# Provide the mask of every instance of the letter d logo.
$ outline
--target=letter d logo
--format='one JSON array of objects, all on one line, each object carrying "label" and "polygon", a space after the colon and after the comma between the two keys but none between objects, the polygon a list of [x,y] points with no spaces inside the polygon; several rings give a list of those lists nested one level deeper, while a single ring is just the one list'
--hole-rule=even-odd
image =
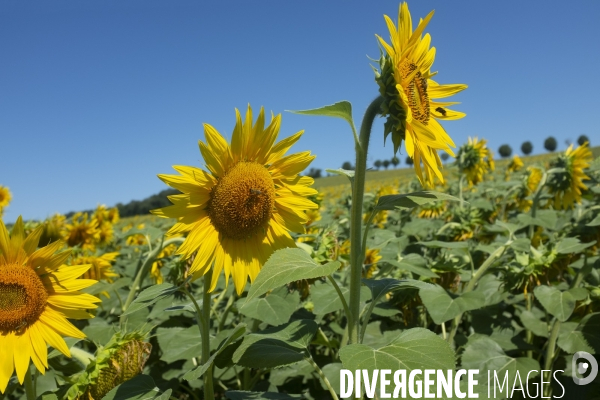
[{"label": "letter d logo", "polygon": [[[586,385],[592,382],[596,377],[598,373],[598,364],[595,358],[589,353],[581,351],[574,354],[572,360],[572,375],[574,383],[578,385]],[[591,370],[589,374],[586,378],[580,377],[588,370],[591,365]],[[577,363],[577,360],[581,358],[585,359],[588,362]]]}]

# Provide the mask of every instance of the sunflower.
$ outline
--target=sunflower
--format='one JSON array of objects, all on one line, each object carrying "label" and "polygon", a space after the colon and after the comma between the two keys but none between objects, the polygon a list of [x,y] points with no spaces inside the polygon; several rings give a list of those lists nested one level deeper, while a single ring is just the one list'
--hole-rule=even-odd
[{"label": "sunflower", "polygon": [[163,283],[164,279],[161,270],[165,263],[164,259],[173,255],[176,251],[178,245],[170,244],[162,249],[156,258],[152,265],[150,273],[151,276],[157,284]]},{"label": "sunflower", "polygon": [[440,218],[443,215],[447,208],[445,202],[441,201],[442,202],[436,202],[422,205],[418,215],[419,218],[434,219]]},{"label": "sunflower", "polygon": [[580,203],[582,190],[587,190],[587,186],[582,181],[590,179],[582,170],[588,168],[592,159],[592,155],[587,142],[573,150],[572,143],[563,155],[561,155],[550,163],[550,168],[564,168],[563,172],[554,173],[549,176],[548,181],[548,186],[550,191],[554,196],[554,208],[559,209],[573,208],[574,203]]},{"label": "sunflower", "polygon": [[521,159],[518,155],[515,155],[509,164],[507,168],[508,173],[509,172],[516,172],[522,169],[524,165],[522,160]]},{"label": "sunflower", "polygon": [[190,272],[197,276],[204,275],[214,263],[210,291],[214,290],[219,275],[223,270],[227,281],[231,274],[238,294],[243,292],[248,276],[252,282],[268,258],[277,249],[296,246],[288,231],[304,233],[304,225],[308,219],[305,211],[319,207],[305,197],[318,193],[310,187],[314,181],[311,177],[298,175],[315,157],[308,151],[285,156],[286,151],[303,135],[301,131],[274,144],[279,132],[281,115],[273,116],[267,128],[262,107],[257,120],[252,126],[252,111],[249,105],[244,122],[236,108],[236,123],[230,144],[210,125],[204,124],[206,143],[200,141],[199,146],[209,172],[190,166],[173,166],[182,175],[159,175],[160,180],[184,193],[169,196],[172,206],[151,211],[157,216],[178,219],[177,223],[168,231],[167,235],[190,233],[177,252],[185,259],[195,256]]},{"label": "sunflower", "polygon": [[11,192],[9,191],[8,187],[7,187],[0,185],[0,209],[4,208],[8,206],[12,198]]},{"label": "sunflower", "polygon": [[465,174],[470,186],[477,184],[482,181],[485,173],[489,171],[493,171],[495,167],[492,151],[486,146],[486,140],[482,139],[480,142],[477,137],[473,138],[468,137],[468,143],[460,147],[457,157],[457,163],[460,170]]},{"label": "sunflower", "polygon": [[[435,59],[435,47],[430,48],[431,38],[429,34],[421,35],[433,15],[433,11],[426,16],[413,32],[411,16],[406,3],[402,3],[399,9],[398,26],[386,15],[384,16],[390,33],[390,44],[376,35],[386,54],[380,58],[380,71],[375,74],[383,98],[382,113],[386,118],[384,139],[391,133],[395,155],[403,139],[407,153],[414,161],[414,168],[422,185],[433,187],[435,176],[443,183],[444,178],[441,172],[442,164],[437,151],[441,149],[454,157],[454,153],[449,146],[457,147],[437,120],[454,120],[463,118],[466,114],[448,109],[457,102],[437,102],[432,100],[448,97],[467,88],[465,84],[441,85],[431,79],[437,73],[429,71]],[[421,166],[421,161],[424,167],[424,175]]]},{"label": "sunflower", "polygon": [[372,277],[377,270],[377,264],[383,257],[379,254],[379,249],[367,249],[365,253],[365,258],[364,263],[365,269],[363,272],[363,276],[368,279]]},{"label": "sunflower", "polygon": [[528,212],[533,204],[533,200],[526,198],[533,194],[537,190],[543,176],[543,172],[540,168],[536,167],[528,167],[526,175],[523,180],[522,184],[517,194],[517,206],[520,211],[524,212]]},{"label": "sunflower", "polygon": [[112,265],[119,253],[117,252],[113,252],[109,253],[105,253],[100,256],[87,256],[81,255],[71,260],[70,265],[74,266],[77,265],[87,265],[92,266],[83,275],[84,278],[92,279],[98,281],[102,280],[110,283],[120,275],[112,269]]},{"label": "sunflower", "polygon": [[69,247],[80,246],[84,249],[91,250],[95,250],[95,244],[100,240],[100,232],[97,219],[93,217],[90,219],[87,213],[77,212],[79,213],[74,214],[70,224],[66,224],[63,230],[63,235]]},{"label": "sunflower", "polygon": [[48,366],[47,353],[47,344],[69,357],[71,352],[61,336],[68,336],[81,339],[86,336],[66,319],[85,319],[93,317],[86,311],[95,308],[100,299],[78,291],[94,284],[96,280],[76,279],[90,268],[89,264],[73,267],[64,265],[64,261],[69,257],[70,250],[54,254],[64,244],[59,241],[36,250],[43,229],[41,225],[25,238],[23,220],[19,217],[13,227],[10,236],[4,224],[0,220],[0,391],[4,392],[14,369],[21,384],[23,381],[31,359],[38,370],[43,374]]}]

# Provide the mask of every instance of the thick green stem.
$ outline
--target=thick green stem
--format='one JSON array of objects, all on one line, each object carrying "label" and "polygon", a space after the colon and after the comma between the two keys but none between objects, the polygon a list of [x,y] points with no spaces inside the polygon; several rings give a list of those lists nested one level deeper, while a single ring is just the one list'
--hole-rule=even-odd
[{"label": "thick green stem", "polygon": [[[204,323],[202,327],[202,350],[201,361],[203,365],[207,362],[210,356],[210,336],[209,338],[210,326],[211,300],[210,291],[209,293],[212,277],[212,268],[203,277],[204,283],[202,311]],[[213,375],[213,366],[211,365],[205,373],[204,376],[204,400],[214,400]]]},{"label": "thick green stem", "polygon": [[70,350],[71,356],[76,359],[83,364],[84,367],[88,367],[87,366],[91,361],[95,360],[95,356],[92,354],[84,350],[77,347],[71,347]]},{"label": "thick green stem", "polygon": [[359,142],[355,145],[356,157],[356,162],[352,198],[350,240],[351,238],[351,266],[349,315],[347,316],[348,324],[349,339],[350,343],[358,343],[358,337],[360,321],[359,317],[360,311],[360,295],[362,272],[362,267],[365,249],[361,247],[362,237],[362,218],[363,200],[366,176],[366,165],[369,141],[372,127],[375,118],[380,111],[383,99],[380,95],[369,105],[363,118],[360,131]]},{"label": "thick green stem", "polygon": [[178,243],[182,243],[186,238],[173,238],[165,241],[163,240],[160,245],[151,251],[149,253],[141,267],[138,271],[135,278],[126,301],[123,307],[123,311],[126,311],[127,309],[133,301],[136,295],[139,290],[144,279],[150,270],[152,264],[158,255],[162,250],[164,248],[171,244]]},{"label": "thick green stem", "polygon": [[333,388],[327,377],[324,374],[317,364],[314,361],[310,355],[306,357],[305,356],[305,360],[312,365],[315,370],[319,376],[321,380],[330,392],[332,399],[336,400],[340,400],[339,399],[336,392]]},{"label": "thick green stem", "polygon": [[[508,240],[510,241],[501,246],[492,253],[475,273],[472,277],[462,294],[468,293],[474,289],[477,283],[484,275],[491,266],[502,254],[507,246],[509,246],[512,240]],[[449,343],[452,344],[457,331],[459,325],[463,315],[462,313],[453,319],[451,326],[451,330],[447,338]]]},{"label": "thick green stem", "polygon": [[32,377],[31,370],[32,366],[29,366],[26,371],[24,379],[24,384],[26,396],[27,400],[34,400],[37,398],[36,393],[36,383],[34,379]]},{"label": "thick green stem", "polygon": [[[551,371],[556,357],[558,355],[558,351],[556,351],[556,345],[558,337],[560,331],[561,323],[559,320],[555,320],[553,326],[546,350],[546,353],[544,369]],[[552,392],[552,388],[550,384],[544,388],[544,394],[549,398]]]},{"label": "thick green stem", "polygon": [[464,176],[462,172],[460,173],[459,182],[459,198],[460,202],[459,207],[461,209],[463,209],[463,182]]}]

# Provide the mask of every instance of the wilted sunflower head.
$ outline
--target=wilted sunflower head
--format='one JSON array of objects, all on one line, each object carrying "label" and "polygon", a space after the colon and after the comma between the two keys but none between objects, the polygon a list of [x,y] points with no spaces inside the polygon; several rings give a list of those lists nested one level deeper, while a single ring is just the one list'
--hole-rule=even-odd
[{"label": "wilted sunflower head", "polygon": [[56,253],[64,244],[59,241],[38,249],[38,243],[44,227],[40,226],[25,236],[23,220],[19,216],[10,233],[0,220],[0,366],[0,392],[4,392],[11,376],[15,370],[19,381],[22,385],[30,360],[42,374],[48,366],[47,351],[48,344],[70,358],[70,351],[62,336],[68,336],[81,339],[86,336],[66,319],[84,319],[93,317],[88,311],[95,308],[100,299],[78,291],[94,284],[96,280],[76,279],[89,269],[89,265],[74,267],[64,265],[64,261],[70,256],[70,250]]},{"label": "wilted sunflower head", "polygon": [[489,171],[493,171],[495,167],[492,151],[486,145],[487,141],[483,139],[480,142],[477,137],[473,138],[469,137],[467,143],[460,147],[457,156],[457,164],[459,168],[465,175],[470,186],[483,181],[484,174]]},{"label": "wilted sunflower head", "polygon": [[12,198],[11,192],[10,192],[8,187],[7,187],[0,185],[0,209],[2,209],[8,206]]},{"label": "wilted sunflower head", "polygon": [[96,244],[100,238],[100,233],[98,221],[94,218],[89,218],[87,213],[78,212],[71,217],[71,222],[66,224],[63,230],[63,235],[69,247],[80,246],[84,249],[90,250],[94,250]]},{"label": "wilted sunflower head", "polygon": [[[454,143],[437,120],[453,120],[463,118],[465,114],[447,108],[458,103],[454,102],[437,102],[433,100],[451,96],[467,88],[467,85],[460,84],[450,85],[440,85],[431,79],[437,72],[430,71],[435,58],[436,48],[430,47],[431,39],[429,34],[422,35],[433,14],[433,10],[426,16],[413,32],[411,15],[405,2],[400,5],[398,16],[398,26],[386,15],[384,15],[390,34],[390,44],[376,35],[383,49],[376,77],[380,93],[383,98],[382,113],[387,119],[384,129],[384,141],[391,132],[395,155],[403,140],[408,154],[414,161],[414,168],[422,185],[432,187],[436,176],[442,183],[444,179],[441,172],[442,164],[438,154],[441,149],[454,156],[450,146],[455,147]],[[421,170],[421,162],[425,171]]]},{"label": "wilted sunflower head", "polygon": [[587,186],[582,182],[590,178],[584,173],[584,169],[588,168],[592,159],[592,155],[587,142],[573,150],[572,143],[565,153],[560,155],[550,163],[550,168],[561,168],[563,171],[550,174],[547,184],[550,191],[554,196],[554,208],[561,209],[573,208],[574,203],[580,203],[582,191],[587,189]]},{"label": "wilted sunflower head", "polygon": [[215,289],[220,272],[224,271],[226,281],[232,275],[238,295],[242,293],[249,276],[252,282],[268,258],[276,249],[296,246],[288,231],[304,233],[304,226],[308,218],[305,211],[318,208],[317,204],[306,198],[318,192],[310,187],[315,180],[307,176],[298,176],[315,157],[309,151],[286,155],[291,146],[302,136],[302,131],[275,143],[279,132],[281,115],[272,116],[270,123],[266,128],[264,112],[262,108],[254,125],[250,105],[244,119],[236,109],[236,123],[230,144],[210,125],[204,124],[206,143],[199,141],[200,150],[206,163],[206,171],[196,167],[173,166],[180,175],[158,175],[164,182],[183,193],[167,197],[174,205],[151,211],[156,215],[168,218],[176,218],[178,222],[168,231],[168,235],[190,233],[177,251],[185,260],[195,255],[190,271],[199,277],[214,267],[210,291]]}]

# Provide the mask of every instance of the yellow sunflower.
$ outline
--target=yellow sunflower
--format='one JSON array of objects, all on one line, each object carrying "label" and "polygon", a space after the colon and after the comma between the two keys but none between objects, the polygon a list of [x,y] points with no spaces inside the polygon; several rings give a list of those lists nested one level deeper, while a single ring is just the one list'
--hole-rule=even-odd
[{"label": "yellow sunflower", "polygon": [[460,147],[457,157],[457,163],[459,168],[466,176],[469,185],[477,184],[483,180],[484,174],[489,171],[493,171],[495,167],[492,151],[486,146],[486,140],[482,139],[480,142],[477,137],[473,138],[468,137],[468,143]]},{"label": "yellow sunflower", "polygon": [[522,169],[524,165],[522,160],[521,159],[518,155],[515,155],[509,164],[507,168],[508,172],[514,172],[518,171]]},{"label": "yellow sunflower", "polygon": [[314,181],[311,177],[297,175],[306,168],[315,157],[309,151],[288,155],[284,155],[302,135],[301,131],[274,144],[279,132],[281,115],[272,116],[270,124],[265,128],[265,116],[262,107],[256,122],[252,126],[252,111],[249,105],[244,122],[236,108],[236,123],[230,144],[209,124],[204,125],[206,143],[199,141],[200,150],[205,161],[208,172],[195,167],[181,166],[172,167],[182,175],[158,175],[166,184],[180,190],[182,194],[169,196],[172,206],[151,211],[157,216],[178,219],[177,223],[168,231],[168,235],[190,232],[185,241],[177,251],[185,260],[196,254],[190,270],[196,276],[203,275],[213,266],[212,280],[210,290],[214,290],[219,276],[223,270],[227,281],[231,274],[238,294],[243,292],[248,276],[252,282],[267,259],[276,249],[296,246],[288,231],[303,233],[308,218],[305,211],[318,208],[316,204],[306,198],[318,192],[310,187]]},{"label": "yellow sunflower", "polygon": [[446,203],[442,201],[436,202],[422,205],[418,215],[419,218],[434,219],[440,218],[446,210]]},{"label": "yellow sunflower", "polygon": [[[458,103],[454,102],[437,102],[432,100],[451,96],[467,88],[464,84],[441,85],[431,79],[436,73],[430,71],[435,58],[436,48],[430,47],[431,39],[429,33],[423,36],[423,32],[433,15],[433,11],[426,16],[413,32],[411,16],[406,3],[401,3],[398,15],[398,26],[386,15],[384,16],[390,33],[390,45],[376,35],[386,53],[380,60],[380,70],[376,75],[376,80],[380,88],[380,93],[383,97],[382,114],[388,118],[385,124],[385,139],[391,132],[395,155],[403,139],[407,153],[414,161],[414,167],[422,186],[434,187],[434,176],[443,182],[444,178],[441,172],[442,164],[437,151],[442,150],[453,156],[454,152],[449,147],[457,147],[437,120],[454,120],[463,118],[466,114],[447,108]],[[421,166],[422,161],[424,169],[424,175]]]},{"label": "yellow sunflower", "polygon": [[94,250],[96,244],[100,238],[100,231],[98,225],[98,221],[94,218],[90,219],[87,213],[77,212],[79,213],[74,214],[71,220],[71,223],[66,224],[63,230],[63,236],[69,247],[80,246],[84,249],[90,250]]},{"label": "yellow sunflower", "polygon": [[4,208],[8,206],[12,198],[11,191],[10,193],[9,188],[4,186],[0,185],[0,209]]},{"label": "yellow sunflower", "polygon": [[[161,284],[164,280],[161,269],[166,264],[164,259],[174,254],[177,249],[177,245],[171,244],[162,249],[160,253],[156,256],[156,261],[153,262],[150,273],[151,276],[157,284]],[[180,236],[179,234],[175,236]]]},{"label": "yellow sunflower", "polygon": [[543,172],[540,168],[536,167],[527,167],[527,174],[522,183],[522,185],[517,194],[517,205],[519,210],[523,212],[528,212],[532,206],[533,200],[526,198],[533,194],[537,190],[543,176]]},{"label": "yellow sunflower", "polygon": [[563,168],[564,172],[555,173],[550,175],[548,179],[548,186],[550,191],[554,196],[554,208],[561,209],[573,208],[574,203],[580,203],[582,190],[587,190],[587,186],[582,181],[590,179],[582,170],[588,168],[592,159],[592,155],[587,142],[573,150],[572,143],[566,151],[566,152],[551,162],[551,168]]},{"label": "yellow sunflower", "polygon": [[22,384],[31,359],[38,370],[43,374],[48,366],[47,353],[48,344],[70,358],[70,352],[62,336],[85,338],[84,334],[66,319],[85,319],[93,317],[86,311],[95,308],[100,299],[78,291],[94,284],[96,280],[76,279],[90,268],[89,264],[73,267],[64,265],[64,261],[69,257],[70,250],[54,253],[64,245],[61,241],[36,249],[43,229],[41,225],[26,237],[22,220],[19,216],[10,234],[0,220],[0,391],[4,392],[10,378],[15,370],[19,381]]},{"label": "yellow sunflower", "polygon": [[365,253],[365,257],[364,264],[366,269],[363,272],[363,276],[368,279],[372,277],[377,270],[377,263],[383,258],[379,253],[379,249],[367,249]]},{"label": "yellow sunflower", "polygon": [[98,281],[103,280],[110,283],[120,275],[112,269],[112,264],[118,256],[119,252],[112,252],[110,253],[105,253],[100,256],[79,256],[71,260],[70,265],[74,266],[77,265],[85,265],[92,266],[83,275],[84,278],[96,280]]},{"label": "yellow sunflower", "polygon": [[65,229],[66,221],[66,216],[57,213],[51,217],[46,219],[43,224],[44,229],[41,236],[39,243],[40,246],[45,246],[49,244],[62,239],[62,235],[61,232]]}]

